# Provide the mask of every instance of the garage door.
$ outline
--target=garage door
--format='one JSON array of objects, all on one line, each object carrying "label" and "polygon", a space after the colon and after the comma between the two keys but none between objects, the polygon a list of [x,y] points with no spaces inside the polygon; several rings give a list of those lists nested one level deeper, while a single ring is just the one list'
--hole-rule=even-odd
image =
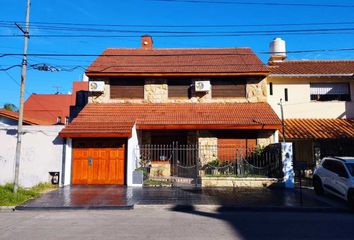
[{"label": "garage door", "polygon": [[82,139],[78,140],[74,139],[73,144],[72,176],[72,184],[124,184],[125,174],[125,140],[97,139]]},{"label": "garage door", "polygon": [[255,148],[257,144],[257,140],[255,139],[244,139],[224,138],[219,138],[218,141],[218,159],[222,161],[232,161],[236,160],[237,155],[240,156],[244,156]]}]

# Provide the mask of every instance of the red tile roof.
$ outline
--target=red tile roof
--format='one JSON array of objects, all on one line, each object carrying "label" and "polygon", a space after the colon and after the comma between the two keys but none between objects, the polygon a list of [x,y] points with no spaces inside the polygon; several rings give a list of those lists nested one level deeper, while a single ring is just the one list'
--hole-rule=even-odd
[{"label": "red tile roof", "polygon": [[142,75],[157,74],[218,74],[222,73],[239,74],[253,73],[257,74],[267,75],[268,69],[250,48],[246,48],[192,49],[117,49],[109,48],[104,51],[101,56],[96,59],[86,71],[87,76],[93,76],[101,74],[107,75],[132,74]]},{"label": "red tile roof", "polygon": [[57,117],[60,116],[63,124],[65,122],[65,118],[70,116],[70,106],[74,106],[76,103],[76,92],[81,91],[88,91],[88,82],[73,82],[73,90],[72,94],[33,94],[25,101],[24,106],[24,115],[29,118],[40,119],[44,125],[51,125],[57,123]]},{"label": "red tile roof", "polygon": [[[17,112],[13,112],[5,109],[0,109],[0,116],[14,120],[18,121],[19,115]],[[23,120],[24,125],[25,124],[32,125],[43,125],[47,124],[47,122],[37,119],[30,118],[25,116]]]},{"label": "red tile roof", "polygon": [[354,138],[354,119],[285,119],[285,133],[286,139],[326,139],[349,138]]},{"label": "red tile roof", "polygon": [[286,75],[295,75],[314,74],[318,75],[320,74],[324,75],[341,74],[349,74],[354,75],[354,60],[298,60],[294,61],[292,60],[290,61],[286,61],[271,63],[269,64],[269,68],[271,75],[277,74]]},{"label": "red tile roof", "polygon": [[69,117],[71,100],[71,94],[32,94],[26,101],[24,105],[24,115],[31,118],[40,119],[50,124],[57,124],[57,118],[59,115],[64,123],[65,117]]},{"label": "red tile roof", "polygon": [[82,110],[77,118],[61,132],[61,136],[68,137],[93,136],[97,137],[122,136],[130,137],[132,127],[135,122],[138,129],[278,129],[281,123],[280,120],[270,106],[266,103],[250,103],[228,104],[199,104],[89,104]]}]

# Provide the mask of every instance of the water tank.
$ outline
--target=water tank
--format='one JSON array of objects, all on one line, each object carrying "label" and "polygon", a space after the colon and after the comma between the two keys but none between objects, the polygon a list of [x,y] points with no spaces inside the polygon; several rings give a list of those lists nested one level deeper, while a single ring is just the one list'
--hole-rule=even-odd
[{"label": "water tank", "polygon": [[285,41],[280,38],[275,38],[270,44],[270,52],[272,56],[281,56],[286,57],[286,45]]}]

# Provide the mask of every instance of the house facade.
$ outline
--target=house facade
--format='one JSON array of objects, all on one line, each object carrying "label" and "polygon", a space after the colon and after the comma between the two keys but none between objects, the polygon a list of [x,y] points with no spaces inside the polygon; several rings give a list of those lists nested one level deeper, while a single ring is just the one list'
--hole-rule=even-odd
[{"label": "house facade", "polygon": [[283,110],[283,114],[285,121],[285,140],[293,142],[294,149],[294,158],[296,161],[306,163],[309,168],[313,168],[320,157],[332,155],[354,155],[354,60],[286,60],[285,42],[280,39],[275,39],[271,44],[271,52],[273,52],[268,64],[269,66],[270,74],[267,79],[268,87],[268,101],[276,113],[281,117],[280,99],[282,100]]},{"label": "house facade", "polygon": [[[152,37],[146,36],[141,39],[142,47],[138,49],[106,49],[86,71],[89,81],[92,86],[88,99],[89,104],[82,110],[74,121],[61,131],[60,135],[67,139],[67,151],[68,157],[64,184],[120,184],[133,185],[133,171],[140,166],[142,158],[141,149],[151,146],[169,146],[173,145],[194,146],[214,146],[212,151],[200,158],[200,165],[212,160],[225,160],[226,149],[246,151],[261,146],[265,146],[278,141],[278,131],[281,125],[280,120],[267,102],[267,87],[266,78],[269,74],[268,69],[249,48],[217,49],[165,49],[153,48]],[[153,160],[170,163],[165,155],[161,154]],[[172,167],[167,172],[173,172]]]}]

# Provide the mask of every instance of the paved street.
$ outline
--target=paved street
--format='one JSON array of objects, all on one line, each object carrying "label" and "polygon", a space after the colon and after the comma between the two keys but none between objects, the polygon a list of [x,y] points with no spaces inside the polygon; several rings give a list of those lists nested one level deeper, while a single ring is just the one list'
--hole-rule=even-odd
[{"label": "paved street", "polygon": [[0,239],[133,239],[187,239],[219,239],[323,239],[353,239],[354,233],[354,214],[322,213],[251,212],[220,212],[205,206],[194,209],[171,209],[152,207],[140,207],[133,210],[89,211],[85,210],[75,211],[19,211],[7,213],[0,213]]}]

